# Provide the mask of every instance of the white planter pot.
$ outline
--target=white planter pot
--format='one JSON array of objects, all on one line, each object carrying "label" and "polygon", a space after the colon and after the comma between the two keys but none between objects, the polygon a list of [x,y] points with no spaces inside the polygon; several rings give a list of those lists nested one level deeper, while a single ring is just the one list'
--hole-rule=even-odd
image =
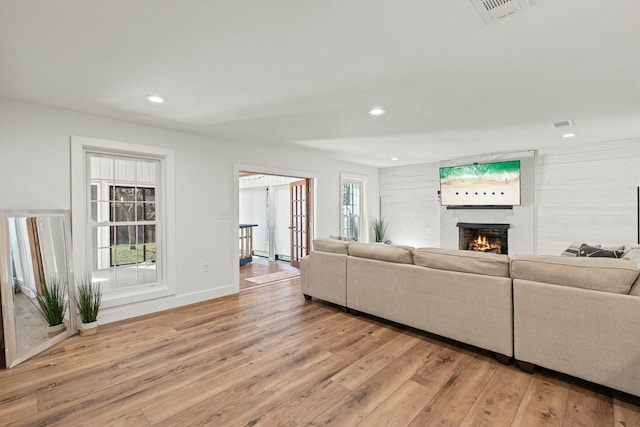
[{"label": "white planter pot", "polygon": [[97,333],[98,327],[98,323],[96,320],[95,322],[87,323],[81,323],[80,334],[82,336],[94,335]]},{"label": "white planter pot", "polygon": [[47,331],[48,337],[50,338],[55,336],[61,333],[66,330],[66,325],[63,323],[60,324],[52,326],[48,326]]}]

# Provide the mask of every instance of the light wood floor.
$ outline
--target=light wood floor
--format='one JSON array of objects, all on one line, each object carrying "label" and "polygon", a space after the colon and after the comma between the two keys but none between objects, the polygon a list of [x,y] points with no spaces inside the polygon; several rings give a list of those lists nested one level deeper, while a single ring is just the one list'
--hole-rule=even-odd
[{"label": "light wood floor", "polygon": [[239,287],[241,291],[258,286],[265,286],[263,285],[257,285],[245,279],[258,276],[281,271],[300,271],[296,268],[291,266],[289,262],[281,261],[272,262],[265,258],[254,256],[253,261],[240,267],[240,280]]},{"label": "light wood floor", "polygon": [[320,301],[305,302],[299,290],[299,279],[248,290],[235,295],[130,320],[101,326],[97,336],[85,337],[74,336],[46,352],[14,368],[0,371],[0,425],[177,426],[209,424],[215,426],[287,426],[308,425],[365,426],[500,425],[555,426],[631,426],[640,424],[640,410],[633,397],[594,387],[568,377],[544,371],[529,375],[496,362],[489,353],[393,325],[365,316],[355,317]]}]

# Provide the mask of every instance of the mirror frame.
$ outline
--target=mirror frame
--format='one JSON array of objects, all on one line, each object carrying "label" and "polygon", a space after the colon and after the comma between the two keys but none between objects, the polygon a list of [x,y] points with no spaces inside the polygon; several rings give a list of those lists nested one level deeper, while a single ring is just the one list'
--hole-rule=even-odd
[{"label": "mirror frame", "polygon": [[[70,214],[68,210],[0,210],[0,293],[2,301],[2,320],[4,339],[6,368],[10,368],[30,358],[76,333],[78,329],[78,318],[76,308],[71,299],[75,288],[74,275],[72,266],[71,235],[70,230],[71,226],[70,219]],[[17,353],[17,340],[15,314],[10,263],[11,254],[8,222],[9,218],[24,217],[44,217],[62,217],[64,224],[64,233],[69,305],[68,309],[69,325],[66,331],[35,345],[21,353]]]}]

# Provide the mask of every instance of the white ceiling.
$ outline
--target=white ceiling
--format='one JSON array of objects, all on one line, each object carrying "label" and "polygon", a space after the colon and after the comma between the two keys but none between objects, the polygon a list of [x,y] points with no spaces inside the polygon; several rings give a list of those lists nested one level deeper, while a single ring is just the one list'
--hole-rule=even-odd
[{"label": "white ceiling", "polygon": [[[487,26],[469,0],[321,0],[209,0],[0,0],[0,96],[46,104],[105,116],[257,144],[313,147],[350,160],[378,167],[425,162],[474,154],[640,137],[640,1],[628,0],[534,0],[528,10]],[[574,119],[576,138],[565,140],[551,123]],[[168,98],[164,105],[151,105],[143,96],[156,93]],[[383,106],[388,114],[374,118],[366,113],[373,106]]]}]

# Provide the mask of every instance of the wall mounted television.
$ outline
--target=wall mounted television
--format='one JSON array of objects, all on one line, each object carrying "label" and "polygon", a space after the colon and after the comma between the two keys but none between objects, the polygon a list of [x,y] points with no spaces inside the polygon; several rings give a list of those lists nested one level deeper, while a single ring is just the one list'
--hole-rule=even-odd
[{"label": "wall mounted television", "polygon": [[440,167],[440,195],[441,205],[450,208],[508,208],[521,204],[520,171],[520,160],[486,163],[475,163],[467,165]]}]

